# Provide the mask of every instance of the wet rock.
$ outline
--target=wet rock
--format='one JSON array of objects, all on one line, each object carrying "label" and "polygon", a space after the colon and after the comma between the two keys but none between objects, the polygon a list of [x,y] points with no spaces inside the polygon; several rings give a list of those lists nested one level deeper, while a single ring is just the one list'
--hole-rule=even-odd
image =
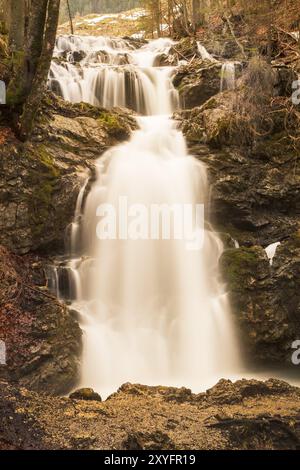
[{"label": "wet rock", "polygon": [[156,56],[153,64],[155,67],[170,66],[176,66],[178,62],[177,56],[174,54],[161,54],[157,56]]},{"label": "wet rock", "polygon": [[86,54],[85,52],[81,50],[82,51],[73,51],[72,54],[72,61],[76,63],[78,63],[82,61],[86,56]]},{"label": "wet rock", "polygon": [[181,101],[182,107],[188,109],[193,108],[202,104],[220,91],[220,83],[221,63],[217,62],[204,61],[200,59],[195,59],[193,62],[186,65],[182,65],[178,70],[173,80],[174,86],[178,89]]},{"label": "wet rock", "polygon": [[149,42],[145,39],[143,38],[134,38],[130,36],[124,36],[123,39],[127,41],[133,48],[137,49],[143,46]]},{"label": "wet rock", "polygon": [[260,247],[243,248],[224,251],[221,260],[221,265],[224,278],[228,284],[231,302],[238,325],[244,338],[243,342],[246,353],[252,358],[264,362],[272,362],[277,366],[281,363],[291,364],[292,344],[300,335],[300,296],[299,291],[300,259],[300,251],[299,234],[295,234],[288,240],[283,242],[277,249],[275,257],[271,267],[264,250]]},{"label": "wet rock", "polygon": [[99,394],[95,392],[94,391],[92,388],[81,388],[71,393],[69,396],[70,399],[79,400],[95,401],[99,401],[101,402],[102,400]]},{"label": "wet rock", "polygon": [[79,357],[81,353],[81,331],[77,322],[69,313],[66,307],[60,303],[48,290],[44,270],[44,261],[35,255],[19,257],[11,254],[4,248],[0,246],[0,339],[6,343],[6,363],[0,371],[1,377],[5,377],[29,388],[34,390],[45,391],[50,394],[65,393],[74,387],[77,383],[79,370]]},{"label": "wet rock", "polygon": [[238,129],[231,125],[235,118],[232,104],[235,99],[235,93],[229,91],[213,97],[200,107],[178,113],[174,115],[187,139],[191,152],[207,165],[212,192],[211,217],[218,230],[223,233],[228,233],[241,244],[246,246],[261,245],[265,247],[274,242],[279,241],[291,235],[297,228],[300,203],[299,169],[294,165],[298,154],[290,139],[285,135],[283,114],[278,111],[273,133],[252,143],[252,147],[238,146],[241,138]]},{"label": "wet rock", "polygon": [[[242,331],[246,350],[254,358],[279,364],[287,363],[291,364],[291,345],[300,335],[299,322],[300,318],[299,285],[296,280],[299,267],[299,257],[297,245],[297,232],[299,225],[300,197],[299,169],[295,163],[298,157],[298,152],[286,132],[284,121],[285,114],[280,106],[274,109],[273,125],[268,135],[255,139],[247,146],[239,145],[241,138],[239,129],[231,124],[235,121],[233,104],[237,98],[239,92],[225,92],[211,98],[201,106],[190,110],[186,110],[175,115],[188,141],[191,153],[207,166],[211,190],[210,216],[215,228],[221,233],[227,249],[221,259],[224,279],[228,282],[232,304],[238,324]],[[283,242],[277,249],[272,268],[264,250],[268,245],[279,241]],[[236,249],[227,242],[233,239],[240,245],[240,249]]]},{"label": "wet rock", "polygon": [[110,396],[109,398],[113,397],[120,393],[124,393],[130,395],[141,396],[145,396],[149,395],[154,396],[156,395],[162,397],[167,401],[173,401],[178,403],[182,403],[192,399],[192,394],[191,390],[184,387],[180,388],[159,386],[155,387],[151,387],[139,384],[124,383],[118,390],[117,393]]},{"label": "wet rock", "polygon": [[64,248],[65,229],[72,220],[79,191],[90,169],[94,169],[94,163],[108,147],[128,138],[132,129],[136,127],[136,123],[127,110],[116,109],[110,112],[85,104],[72,105],[49,95],[41,112],[38,125],[31,140],[24,145],[11,136],[6,139],[0,151],[0,243],[17,253],[26,253],[33,250],[41,250],[56,253]]}]

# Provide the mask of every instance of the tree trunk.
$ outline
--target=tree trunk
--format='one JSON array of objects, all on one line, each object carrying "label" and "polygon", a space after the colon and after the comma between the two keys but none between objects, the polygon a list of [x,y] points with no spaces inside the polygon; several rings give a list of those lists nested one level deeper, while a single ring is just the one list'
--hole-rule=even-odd
[{"label": "tree trunk", "polygon": [[161,35],[161,19],[160,4],[160,0],[156,0],[155,3],[154,11],[156,27],[157,31],[157,36],[160,37]]},{"label": "tree trunk", "polygon": [[58,25],[59,15],[60,0],[49,0],[47,11],[47,20],[41,56],[39,60],[35,76],[31,89],[31,91],[24,106],[24,111],[21,117],[20,124],[20,137],[25,140],[30,134],[32,130],[35,116],[40,104],[46,85],[54,49],[55,45],[56,35]]},{"label": "tree trunk", "polygon": [[19,105],[23,103],[31,89],[33,80],[36,72],[38,62],[42,51],[45,25],[48,1],[52,4],[52,0],[31,0],[28,21],[28,26],[26,29],[26,38],[22,53],[18,54],[14,61],[14,77],[9,85],[7,93],[7,100],[9,105]]},{"label": "tree trunk", "polygon": [[272,12],[272,2],[271,0],[267,0],[267,5],[266,3],[267,11],[266,13],[267,17],[267,25],[268,29],[267,38],[267,55],[268,63],[270,63],[271,65],[272,59],[272,33],[273,28],[272,21],[273,17]]},{"label": "tree trunk", "polygon": [[6,34],[9,32],[10,26],[10,5],[9,0],[0,0],[0,32]]},{"label": "tree trunk", "polygon": [[169,33],[171,37],[173,33],[173,23],[174,19],[173,4],[173,0],[168,0],[168,19]]},{"label": "tree trunk", "polygon": [[67,1],[67,6],[69,18],[71,33],[73,36],[74,34],[74,29],[72,17],[71,11],[70,4],[69,0],[65,0]]},{"label": "tree trunk", "polygon": [[22,50],[24,42],[25,20],[25,0],[19,0],[15,1],[10,1],[9,4],[9,45],[12,52],[18,51]]},{"label": "tree trunk", "polygon": [[192,0],[192,19],[193,31],[196,32],[197,26],[199,24],[200,14],[200,4],[199,0]]}]

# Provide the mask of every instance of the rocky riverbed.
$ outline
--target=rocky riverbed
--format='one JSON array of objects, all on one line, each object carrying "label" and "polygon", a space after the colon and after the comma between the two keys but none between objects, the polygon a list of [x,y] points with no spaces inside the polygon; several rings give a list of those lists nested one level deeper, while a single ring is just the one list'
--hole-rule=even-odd
[{"label": "rocky riverbed", "polygon": [[52,397],[12,386],[4,382],[0,382],[0,449],[67,449],[186,450],[203,449],[207,450],[236,449],[300,449],[300,389],[292,387],[285,382],[270,380],[265,382],[241,380],[235,383],[222,379],[216,386],[204,393],[196,395],[187,389],[182,389],[125,384],[104,402],[66,398]]}]

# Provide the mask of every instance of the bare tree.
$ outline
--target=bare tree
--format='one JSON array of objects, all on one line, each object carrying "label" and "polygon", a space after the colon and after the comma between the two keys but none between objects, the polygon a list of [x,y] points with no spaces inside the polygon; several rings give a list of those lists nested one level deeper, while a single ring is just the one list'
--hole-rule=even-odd
[{"label": "bare tree", "polygon": [[24,139],[31,131],[34,117],[42,96],[42,91],[46,84],[55,42],[59,13],[60,0],[19,0],[10,2],[11,7],[10,12],[9,28],[10,48],[12,56],[13,73],[8,87],[7,96],[7,103],[14,115],[22,115],[17,128]]},{"label": "bare tree", "polygon": [[47,8],[47,18],[42,51],[41,53],[31,89],[24,106],[24,111],[21,117],[20,124],[20,136],[25,139],[30,133],[32,129],[35,116],[40,103],[41,97],[44,92],[51,63],[55,42],[59,16],[59,10],[60,0],[49,0]]},{"label": "bare tree", "polygon": [[19,0],[17,1],[10,1],[6,7],[8,7],[9,29],[9,45],[12,51],[18,51],[22,49],[23,45],[24,38],[25,18],[25,0]]}]

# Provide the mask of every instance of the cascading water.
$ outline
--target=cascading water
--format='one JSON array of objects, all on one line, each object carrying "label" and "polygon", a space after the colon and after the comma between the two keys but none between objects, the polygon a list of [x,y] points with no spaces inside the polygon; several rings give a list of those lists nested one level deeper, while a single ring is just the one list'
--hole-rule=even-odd
[{"label": "cascading water", "polygon": [[[98,238],[99,207],[114,207],[119,214],[120,198],[126,201],[129,217],[134,220],[136,215],[131,210],[133,204],[150,211],[153,204],[170,207],[176,205],[194,207],[198,204],[206,204],[209,193],[205,166],[188,154],[184,137],[170,117],[177,104],[178,98],[171,81],[173,70],[167,67],[156,68],[152,65],[163,47],[170,47],[168,42],[154,41],[131,54],[131,61],[137,64],[133,71],[138,76],[141,70],[148,77],[140,83],[145,116],[138,118],[139,129],[133,133],[130,141],[110,149],[98,160],[96,178],[84,202],[84,189],[80,192],[72,232],[72,259],[68,263],[77,289],[72,307],[80,313],[81,327],[84,333],[81,385],[92,387],[104,396],[114,391],[124,382],[138,382],[150,385],[158,384],[190,387],[197,392],[213,384],[221,377],[235,375],[239,367],[239,353],[233,328],[227,296],[218,273],[218,261],[222,251],[222,243],[206,222],[203,234],[203,246],[197,250],[187,249],[186,241],[181,239],[161,239],[147,238],[149,227],[140,226],[141,236],[134,240],[123,235],[105,240]],[[113,89],[117,84],[112,76],[107,79]],[[76,44],[80,49],[80,41],[77,37]],[[111,97],[110,107],[116,103]]]},{"label": "cascading water", "polygon": [[221,77],[220,90],[221,92],[225,90],[233,90],[235,87],[235,63],[233,62],[225,62],[222,66],[221,73]]},{"label": "cascading water", "polygon": [[[79,102],[83,101],[94,105],[109,108],[118,106],[130,108],[143,115],[147,114],[151,115],[156,112],[156,107],[160,105],[160,112],[172,112],[167,107],[170,100],[173,109],[176,104],[176,97],[171,82],[171,67],[157,68],[152,66],[153,54],[157,56],[165,53],[173,43],[169,40],[163,39],[157,40],[155,54],[151,49],[152,45],[146,48],[133,49],[130,43],[120,39],[81,37],[73,36],[69,37],[61,36],[57,39],[54,59],[50,70],[49,85],[52,90],[69,102]],[[75,52],[81,60],[75,64],[74,57]],[[68,60],[62,62],[62,57]]]}]

